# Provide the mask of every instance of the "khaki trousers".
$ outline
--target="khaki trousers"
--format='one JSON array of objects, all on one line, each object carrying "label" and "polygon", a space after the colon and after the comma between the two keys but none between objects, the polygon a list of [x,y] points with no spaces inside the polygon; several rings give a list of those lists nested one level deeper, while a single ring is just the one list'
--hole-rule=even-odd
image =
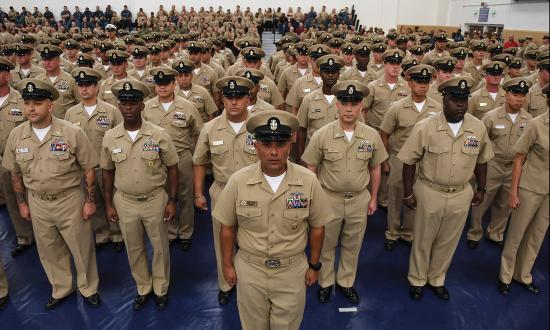
[{"label": "khaki trousers", "polygon": [[41,199],[39,195],[28,190],[28,201],[40,260],[52,287],[52,297],[59,299],[69,295],[74,291],[70,257],[72,255],[77,274],[77,282],[78,288],[82,295],[87,297],[97,292],[99,280],[98,276],[95,249],[93,243],[92,224],[91,220],[83,221],[82,216],[82,209],[84,201],[84,196],[81,188],[77,187],[65,192],[58,199],[50,201]]},{"label": "khaki trousers", "polygon": [[122,242],[123,238],[118,223],[115,223],[108,220],[106,216],[105,206],[103,194],[102,171],[99,167],[95,169],[96,177],[95,185],[96,193],[96,211],[92,218],[93,231],[95,236],[95,243],[108,243],[109,241],[116,242]]},{"label": "khaki trousers", "polygon": [[484,200],[480,205],[472,207],[470,228],[467,234],[469,240],[479,241],[483,237],[482,219],[487,209],[491,208],[491,220],[487,228],[487,237],[495,241],[504,241],[504,234],[510,213],[508,202],[511,187],[512,167],[512,163],[508,164],[491,160],[488,164],[487,181],[486,186],[487,190],[484,196]]},{"label": "khaki trousers", "polygon": [[4,297],[8,295],[8,282],[6,273],[4,269],[1,257],[0,258],[0,298]]},{"label": "khaki trousers", "polygon": [[264,264],[249,260],[245,251],[239,251],[234,258],[234,264],[237,276],[237,302],[242,328],[246,330],[298,330],[302,321],[306,299],[305,275],[309,267],[305,255],[286,265],[276,268],[267,268]]},{"label": "khaki trousers", "polygon": [[[124,240],[132,275],[136,283],[138,295],[145,295],[152,291],[158,296],[167,294],[170,278],[170,259],[167,227],[163,220],[165,208],[169,198],[163,188],[157,190],[157,194],[144,201],[136,201],[119,191],[114,194],[114,203],[118,213],[120,227]],[[153,248],[153,257],[151,271],[149,271],[145,237],[146,233]]]},{"label": "khaki trousers", "polygon": [[9,171],[0,165],[0,184],[7,210],[17,236],[17,243],[27,245],[31,244],[33,241],[33,232],[32,223],[21,218],[16,198],[13,189],[11,175]]},{"label": "khaki trousers", "polygon": [[[325,288],[336,283],[344,287],[352,287],[355,281],[359,255],[361,248],[367,224],[367,216],[368,204],[371,198],[369,191],[367,189],[350,198],[344,198],[342,193],[337,193],[326,190],[327,195],[331,206],[338,218],[330,223],[325,225],[325,234],[320,259],[323,266],[320,271],[318,282],[320,286]],[[336,249],[339,244],[340,248],[340,259],[336,272],[334,267],[335,261]]]},{"label": "khaki trousers", "polygon": [[[223,273],[223,262],[221,253],[220,240],[221,223],[218,221],[212,218],[213,239],[214,243],[216,261],[217,273],[219,289],[223,291],[229,291],[232,287],[225,279]],[[211,209],[214,209],[217,199],[225,186],[226,185],[214,180],[209,190],[209,194],[211,199]]]},{"label": "khaki trousers", "polygon": [[177,218],[167,223],[168,227],[168,236],[170,240],[179,238],[182,239],[190,239],[192,236],[194,228],[194,215],[193,192],[193,179],[192,156],[191,151],[184,151],[180,156],[178,166],[179,175],[178,190],[178,199],[179,213]]},{"label": "khaki trousers", "polygon": [[[403,163],[394,155],[390,155],[389,162],[391,169],[388,179],[388,204],[387,227],[385,234],[385,238],[391,240],[396,240],[400,238],[409,242],[413,240],[413,227],[415,211],[407,207],[403,207],[403,196],[404,192],[402,176]],[[403,220],[401,226],[401,212],[403,212]]]},{"label": "khaki trousers", "polygon": [[427,283],[433,286],[444,286],[445,277],[458,243],[465,224],[473,195],[473,190],[467,182],[465,189],[457,193],[448,193],[436,191],[420,180],[416,180],[414,190],[417,201],[417,207],[413,232],[414,238],[409,263],[408,280],[411,285],[418,286],[423,286]]},{"label": "khaki trousers", "polygon": [[509,226],[504,247],[501,258],[500,271],[499,278],[504,283],[510,283],[513,278],[522,283],[528,284],[532,283],[531,271],[547,231],[549,223],[549,194],[543,195],[519,188],[518,195],[521,204],[519,208],[512,211],[512,215]]}]

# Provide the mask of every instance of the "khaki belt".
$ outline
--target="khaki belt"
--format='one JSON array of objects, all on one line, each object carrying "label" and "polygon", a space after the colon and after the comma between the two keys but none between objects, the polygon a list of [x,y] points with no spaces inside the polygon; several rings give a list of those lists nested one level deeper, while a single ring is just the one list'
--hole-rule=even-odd
[{"label": "khaki belt", "polygon": [[422,180],[422,183],[430,187],[435,190],[448,193],[458,193],[463,191],[470,184],[468,183],[460,185],[452,186],[445,186],[429,182]]},{"label": "khaki belt", "polygon": [[359,195],[364,192],[342,192],[327,190],[330,193],[338,196],[345,199],[349,199],[355,197]]},{"label": "khaki belt", "polygon": [[43,194],[38,192],[30,191],[33,197],[40,199],[44,201],[55,201],[64,197],[78,190],[78,186],[59,193],[58,194],[50,195]]},{"label": "khaki belt", "polygon": [[140,202],[143,202],[152,199],[164,190],[163,188],[158,188],[158,189],[150,193],[142,195],[137,195],[129,194],[121,192],[123,198],[129,200]]},{"label": "khaki belt", "polygon": [[287,267],[301,260],[305,257],[304,253],[299,254],[291,257],[279,258],[269,258],[256,256],[248,253],[241,249],[237,252],[242,258],[256,264],[265,266],[267,268],[274,268]]}]

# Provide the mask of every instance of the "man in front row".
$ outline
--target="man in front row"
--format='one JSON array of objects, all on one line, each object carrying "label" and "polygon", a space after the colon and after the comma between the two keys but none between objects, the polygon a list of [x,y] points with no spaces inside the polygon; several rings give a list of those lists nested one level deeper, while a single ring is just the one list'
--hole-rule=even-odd
[{"label": "man in front row", "polygon": [[[89,305],[96,307],[100,305],[101,301],[97,291],[99,280],[97,270],[96,257],[92,237],[92,225],[91,218],[96,208],[95,171],[98,161],[94,148],[81,128],[53,116],[54,102],[60,97],[57,90],[51,83],[38,79],[28,78],[19,82],[17,86],[24,101],[23,112],[28,121],[14,128],[10,134],[7,142],[2,165],[11,172],[12,182],[21,217],[32,223],[40,259],[52,288],[52,293],[45,307],[49,310],[55,308],[74,291],[70,257],[72,254],[77,274],[78,289]],[[80,188],[83,176],[85,189]]]},{"label": "man in front row", "polygon": [[[296,117],[287,112],[267,110],[254,115],[247,123],[247,130],[255,135],[255,146],[260,161],[233,173],[220,196],[212,214],[213,218],[221,223],[220,238],[223,261],[223,275],[230,285],[237,285],[237,303],[243,329],[299,329],[304,313],[306,287],[316,282],[321,265],[319,261],[324,235],[324,225],[333,220],[330,204],[315,175],[299,165],[289,162],[288,158],[298,125]],[[309,264],[304,252],[309,236],[310,250]],[[234,257],[235,234],[240,248]]]},{"label": "man in front row", "polygon": [[[138,295],[134,298],[133,310],[142,309],[153,291],[156,296],[156,304],[159,309],[163,309],[167,303],[167,294],[170,278],[170,260],[168,234],[168,227],[164,222],[171,221],[176,213],[178,178],[178,155],[170,136],[161,128],[142,119],[142,112],[145,107],[143,101],[147,96],[149,91],[146,85],[134,79],[125,79],[113,84],[112,89],[119,102],[118,106],[124,121],[105,134],[100,154],[100,165],[103,170],[103,184],[106,213],[109,220],[119,224],[126,247],[132,275],[136,283]],[[144,236],[146,232],[153,248],[152,275],[149,270]],[[168,195],[164,189],[167,178],[169,183]],[[114,186],[117,192],[113,196]]]},{"label": "man in front row", "polygon": [[[347,80],[336,84],[331,91],[337,97],[338,119],[324,126],[314,133],[302,157],[308,168],[318,176],[320,182],[328,197],[331,206],[335,211],[337,220],[326,225],[325,236],[321,257],[321,261],[325,266],[320,270],[318,300],[322,303],[327,303],[331,295],[333,286],[336,282],[338,288],[351,303],[357,304],[360,298],[353,286],[355,281],[359,254],[367,224],[367,216],[375,213],[377,206],[377,194],[381,176],[381,163],[389,157],[377,131],[358,121],[359,116],[362,116],[362,102],[369,92],[368,86],[356,81]],[[337,245],[340,245],[340,259],[336,272],[334,265]],[[371,192],[367,187],[370,182]]]},{"label": "man in front row", "polygon": [[[484,123],[467,113],[470,90],[476,81],[468,77],[456,77],[443,82],[437,90],[443,95],[443,112],[427,118],[416,124],[397,156],[403,163],[404,206],[416,209],[413,231],[413,241],[409,264],[408,279],[410,286],[409,291],[413,299],[418,300],[423,296],[423,287],[428,283],[438,298],[446,300],[450,298],[448,290],[444,285],[445,277],[465,224],[470,205],[478,206],[482,201],[485,191],[487,168],[487,163],[493,156],[493,150]],[[474,193],[469,182],[475,173],[477,189]],[[417,166],[419,170],[418,178],[412,190]]]}]

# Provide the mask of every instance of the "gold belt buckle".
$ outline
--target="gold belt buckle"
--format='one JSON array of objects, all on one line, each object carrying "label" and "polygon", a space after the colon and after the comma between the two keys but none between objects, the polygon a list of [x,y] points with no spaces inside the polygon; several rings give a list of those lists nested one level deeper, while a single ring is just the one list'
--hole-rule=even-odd
[{"label": "gold belt buckle", "polygon": [[451,187],[447,187],[446,190],[447,192],[452,193],[456,191],[457,189],[457,187],[455,186],[449,186]]},{"label": "gold belt buckle", "polygon": [[353,193],[351,192],[345,192],[344,194],[344,198],[347,199],[351,198],[353,197]]},{"label": "gold belt buckle", "polygon": [[279,260],[277,259],[269,259],[265,261],[265,266],[269,268],[276,268],[280,267],[281,264]]},{"label": "gold belt buckle", "polygon": [[136,200],[140,202],[146,201],[147,199],[147,197],[143,196],[139,197],[137,197]]}]

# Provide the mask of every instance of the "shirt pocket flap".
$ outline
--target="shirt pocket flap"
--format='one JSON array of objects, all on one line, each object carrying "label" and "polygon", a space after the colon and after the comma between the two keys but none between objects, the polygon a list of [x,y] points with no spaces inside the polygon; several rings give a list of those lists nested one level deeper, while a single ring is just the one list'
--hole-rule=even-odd
[{"label": "shirt pocket flap", "polygon": [[439,154],[446,153],[450,151],[450,147],[445,145],[428,145],[428,152]]},{"label": "shirt pocket flap", "polygon": [[159,157],[159,153],[156,151],[142,151],[141,155],[143,159],[152,160],[158,159]]},{"label": "shirt pocket flap", "polygon": [[363,160],[367,160],[371,158],[372,157],[372,153],[370,152],[357,152],[357,158]]},{"label": "shirt pocket flap", "polygon": [[124,152],[121,152],[117,153],[111,153],[111,158],[113,162],[121,162],[127,159],[127,154]]},{"label": "shirt pocket flap", "polygon": [[19,162],[24,162],[32,160],[34,157],[33,153],[31,152],[27,152],[23,153],[17,153],[16,156],[16,161]]},{"label": "shirt pocket flap", "polygon": [[211,146],[210,152],[212,153],[210,154],[220,155],[228,151],[228,147],[225,145],[218,145],[216,146]]},{"label": "shirt pocket flap", "polygon": [[324,113],[321,111],[316,111],[312,112],[309,112],[308,117],[311,119],[320,119],[324,117]]},{"label": "shirt pocket flap", "polygon": [[60,160],[65,160],[69,158],[70,156],[69,152],[58,153],[50,152],[49,156],[48,157],[49,159]]},{"label": "shirt pocket flap", "polygon": [[302,209],[288,209],[283,211],[283,218],[290,221],[301,221],[305,220],[308,216],[308,211],[307,207]]},{"label": "shirt pocket flap", "polygon": [[240,206],[236,208],[236,214],[239,216],[246,218],[251,218],[258,217],[262,215],[262,211],[261,207],[240,207]]},{"label": "shirt pocket flap", "polygon": [[330,161],[336,161],[342,159],[342,153],[338,151],[325,151],[324,155],[324,159]]},{"label": "shirt pocket flap", "polygon": [[187,121],[185,120],[174,120],[170,123],[174,126],[177,127],[187,127]]},{"label": "shirt pocket flap", "polygon": [[480,147],[474,147],[462,146],[462,152],[469,155],[478,155],[480,151],[479,148]]}]

